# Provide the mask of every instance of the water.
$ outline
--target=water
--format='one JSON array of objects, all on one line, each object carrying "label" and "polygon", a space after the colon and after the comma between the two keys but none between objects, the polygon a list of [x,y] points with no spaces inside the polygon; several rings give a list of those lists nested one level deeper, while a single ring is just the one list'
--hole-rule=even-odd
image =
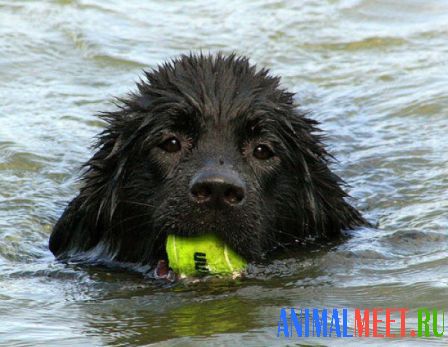
[{"label": "water", "polygon": [[[0,344],[11,346],[111,345],[146,344],[159,341],[160,345],[285,345],[276,335],[280,307],[410,307],[410,325],[416,325],[416,307],[435,307],[446,310],[448,299],[448,65],[448,2],[436,0],[395,2],[383,0],[213,1],[36,1],[0,0]],[[46,247],[51,228],[66,204],[76,193],[78,168],[91,154],[88,145],[104,125],[92,115],[97,111],[113,109],[112,97],[131,91],[142,70],[180,53],[200,49],[207,51],[238,51],[283,77],[283,84],[297,93],[297,99],[327,131],[329,148],[340,162],[333,167],[351,185],[350,192],[368,219],[380,226],[377,230],[356,230],[348,242],[319,250],[301,251],[293,257],[280,260],[248,279],[228,283],[216,281],[161,289],[138,274],[95,268],[58,265]],[[302,342],[325,345],[358,345],[360,341],[319,339],[309,340],[291,339],[290,344]],[[402,345],[422,345],[422,339],[393,340]],[[425,341],[433,345],[447,345],[447,337]],[[375,345],[385,341],[366,338],[363,342]]]}]

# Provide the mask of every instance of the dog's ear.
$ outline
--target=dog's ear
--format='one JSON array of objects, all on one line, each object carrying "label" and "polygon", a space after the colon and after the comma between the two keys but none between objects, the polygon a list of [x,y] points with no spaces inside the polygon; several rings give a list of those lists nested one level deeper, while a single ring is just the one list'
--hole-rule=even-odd
[{"label": "dog's ear", "polygon": [[290,114],[289,121],[284,124],[283,129],[284,136],[290,148],[288,150],[290,164],[296,175],[295,180],[297,188],[293,193],[292,200],[301,206],[295,206],[295,211],[305,211],[300,216],[295,212],[295,217],[290,216],[287,218],[295,218],[299,224],[296,228],[304,231],[306,236],[330,237],[339,236],[342,229],[350,229],[367,223],[360,213],[347,202],[348,195],[343,189],[345,184],[341,178],[331,171],[329,167],[332,157],[326,150],[322,140],[321,131],[318,127],[318,122],[309,118],[304,114],[295,111]]},{"label": "dog's ear", "polygon": [[118,204],[118,195],[126,172],[126,164],[132,151],[128,148],[136,143],[135,139],[141,130],[148,122],[134,114],[129,109],[121,108],[118,112],[105,113],[100,116],[106,120],[108,124],[104,131],[98,136],[98,140],[95,146],[96,152],[84,165],[85,170],[82,174],[81,180],[82,184],[79,195],[70,202],[54,228],[50,240],[50,250],[55,254],[62,257],[68,252],[83,251],[94,247],[104,235],[104,231],[110,229],[110,224]]},{"label": "dog's ear", "polygon": [[[50,249],[56,254],[63,254],[72,249],[77,250],[83,250],[90,249],[104,237],[103,233],[110,230],[110,225],[118,205],[120,189],[125,181],[127,164],[135,151],[142,150],[136,148],[144,142],[136,140],[141,135],[150,132],[162,124],[154,115],[171,105],[166,98],[160,97],[163,91],[153,87],[149,84],[142,81],[137,84],[138,91],[129,95],[125,98],[116,99],[117,111],[100,113],[99,117],[107,123],[105,130],[98,135],[95,147],[95,153],[84,165],[84,170],[81,178],[82,184],[79,195],[70,203],[54,228],[50,240]],[[155,78],[152,74],[146,74],[148,81]],[[156,98],[159,102],[153,103]],[[145,140],[147,145],[152,144]]]},{"label": "dog's ear", "polygon": [[116,155],[121,144],[120,136],[112,131],[109,127],[100,135],[96,145],[97,151],[89,161],[83,165],[85,169],[81,177],[82,185],[79,194],[68,205],[60,218],[54,227],[50,238],[49,245],[50,250],[56,255],[63,258],[71,253],[88,250],[97,244],[101,236],[106,214],[110,217],[113,215],[114,208],[114,194],[119,174],[119,162]]},{"label": "dog's ear", "polygon": [[79,195],[70,202],[54,227],[49,242],[49,248],[53,254],[59,258],[64,258],[69,257],[72,253],[85,251],[95,246],[99,240],[99,226],[92,227],[89,221],[89,214],[87,210],[82,207],[82,200]]}]

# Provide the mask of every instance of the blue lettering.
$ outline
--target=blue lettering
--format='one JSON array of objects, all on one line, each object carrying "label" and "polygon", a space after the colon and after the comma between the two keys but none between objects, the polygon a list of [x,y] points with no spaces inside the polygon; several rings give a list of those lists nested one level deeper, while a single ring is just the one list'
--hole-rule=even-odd
[{"label": "blue lettering", "polygon": [[281,308],[280,313],[280,319],[278,322],[278,326],[277,337],[279,337],[282,331],[285,337],[290,337],[288,326],[288,323],[286,314],[286,310],[285,308]]},{"label": "blue lettering", "polygon": [[320,337],[322,333],[323,338],[327,336],[327,309],[323,309],[322,312],[322,317],[320,320],[318,309],[314,307],[313,312],[313,336],[314,336]]},{"label": "blue lettering", "polygon": [[291,310],[290,316],[291,322],[291,337],[293,334],[293,328],[294,328],[298,336],[298,337],[302,337],[302,310],[300,310],[300,316],[299,314],[300,319],[298,318],[296,313],[294,309],[292,307]]},{"label": "blue lettering", "polygon": [[306,308],[305,311],[305,337],[309,337],[310,328],[309,325],[310,317],[310,313],[308,308]]},{"label": "blue lettering", "polygon": [[341,336],[340,324],[338,315],[338,311],[335,307],[333,310],[330,327],[330,332],[329,336],[331,336],[333,329],[336,333],[337,338],[338,337],[342,337]]},{"label": "blue lettering", "polygon": [[343,337],[353,337],[353,335],[352,334],[348,334],[348,309],[346,308],[344,309],[343,310]]}]

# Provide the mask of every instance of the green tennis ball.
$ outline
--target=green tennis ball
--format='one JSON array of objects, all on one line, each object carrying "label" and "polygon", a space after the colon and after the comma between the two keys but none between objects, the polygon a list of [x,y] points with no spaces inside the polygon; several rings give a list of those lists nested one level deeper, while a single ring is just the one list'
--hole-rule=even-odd
[{"label": "green tennis ball", "polygon": [[176,273],[188,276],[201,276],[209,274],[221,274],[226,275],[237,273],[243,270],[246,266],[246,261],[226,245],[215,234],[208,234],[199,236],[187,237],[169,235],[167,239],[166,248],[168,257],[169,265]]}]

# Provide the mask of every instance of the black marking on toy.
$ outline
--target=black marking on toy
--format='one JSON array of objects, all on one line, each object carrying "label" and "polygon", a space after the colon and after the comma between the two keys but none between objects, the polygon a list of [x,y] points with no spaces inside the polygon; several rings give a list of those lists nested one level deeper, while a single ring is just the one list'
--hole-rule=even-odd
[{"label": "black marking on toy", "polygon": [[208,273],[209,271],[207,265],[206,253],[199,252],[195,252],[194,254],[195,270],[199,271],[197,272]]}]

